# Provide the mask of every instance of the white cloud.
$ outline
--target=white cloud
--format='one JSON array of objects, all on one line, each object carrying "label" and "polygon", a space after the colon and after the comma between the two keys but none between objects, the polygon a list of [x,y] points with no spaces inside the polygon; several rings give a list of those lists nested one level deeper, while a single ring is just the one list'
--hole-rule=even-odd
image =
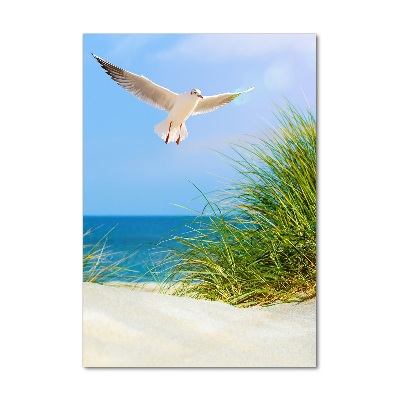
[{"label": "white cloud", "polygon": [[239,58],[250,58],[287,51],[293,51],[304,52],[315,51],[315,34],[194,34],[181,40],[178,44],[171,48],[164,50],[158,54],[159,58],[169,59],[179,57],[186,57],[191,59],[195,59],[199,62],[222,61],[233,60]]}]

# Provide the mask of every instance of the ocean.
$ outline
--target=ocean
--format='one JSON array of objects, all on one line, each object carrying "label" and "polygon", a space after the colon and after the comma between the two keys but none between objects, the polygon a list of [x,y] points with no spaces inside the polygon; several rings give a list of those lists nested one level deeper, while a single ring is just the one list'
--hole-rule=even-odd
[{"label": "ocean", "polygon": [[183,234],[189,231],[188,225],[192,223],[195,218],[194,216],[83,216],[83,255],[87,254],[95,248],[100,253],[101,246],[94,247],[98,243],[105,244],[107,252],[111,253],[106,259],[107,263],[112,264],[126,257],[120,264],[124,269],[116,276],[111,271],[108,276],[104,276],[102,280],[109,280],[132,281],[132,276],[141,281],[151,281],[155,279],[148,273],[148,268],[165,256],[165,247],[158,245],[162,242],[169,247],[179,246],[177,242],[173,240],[173,236]]}]

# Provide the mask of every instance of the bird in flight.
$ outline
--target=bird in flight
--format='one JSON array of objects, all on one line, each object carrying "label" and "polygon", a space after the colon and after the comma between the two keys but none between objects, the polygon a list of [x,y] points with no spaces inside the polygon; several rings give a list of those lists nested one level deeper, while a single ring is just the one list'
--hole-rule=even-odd
[{"label": "bird in flight", "polygon": [[190,116],[210,112],[232,101],[241,94],[254,89],[253,87],[241,92],[220,94],[212,96],[203,96],[200,90],[196,89],[180,94],[178,94],[156,84],[142,75],[132,73],[114,65],[92,53],[93,57],[99,62],[101,66],[112,79],[129,92],[141,100],[157,108],[164,110],[168,112],[167,118],[155,126],[155,133],[167,143],[176,142],[177,145],[188,136],[185,122]]}]

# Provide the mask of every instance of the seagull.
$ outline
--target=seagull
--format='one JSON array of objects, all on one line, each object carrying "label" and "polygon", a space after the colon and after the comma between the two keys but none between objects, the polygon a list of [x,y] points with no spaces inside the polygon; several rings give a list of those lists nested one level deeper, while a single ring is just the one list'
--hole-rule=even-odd
[{"label": "seagull", "polygon": [[142,75],[138,75],[116,66],[92,53],[93,57],[99,62],[101,66],[112,79],[129,92],[141,100],[157,108],[164,110],[168,112],[168,116],[154,128],[156,134],[166,142],[164,143],[176,142],[177,146],[183,140],[189,136],[184,122],[192,115],[207,113],[229,103],[240,95],[253,89],[253,87],[241,92],[220,94],[212,96],[203,96],[200,90],[196,89],[180,94],[178,94],[156,84]]}]

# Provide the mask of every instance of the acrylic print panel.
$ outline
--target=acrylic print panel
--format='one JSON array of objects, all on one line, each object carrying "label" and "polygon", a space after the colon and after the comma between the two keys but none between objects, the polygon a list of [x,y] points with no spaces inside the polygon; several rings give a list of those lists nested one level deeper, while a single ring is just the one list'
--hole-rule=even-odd
[{"label": "acrylic print panel", "polygon": [[83,366],[88,367],[316,367],[316,34],[88,34],[83,36],[84,114],[83,317]]}]

